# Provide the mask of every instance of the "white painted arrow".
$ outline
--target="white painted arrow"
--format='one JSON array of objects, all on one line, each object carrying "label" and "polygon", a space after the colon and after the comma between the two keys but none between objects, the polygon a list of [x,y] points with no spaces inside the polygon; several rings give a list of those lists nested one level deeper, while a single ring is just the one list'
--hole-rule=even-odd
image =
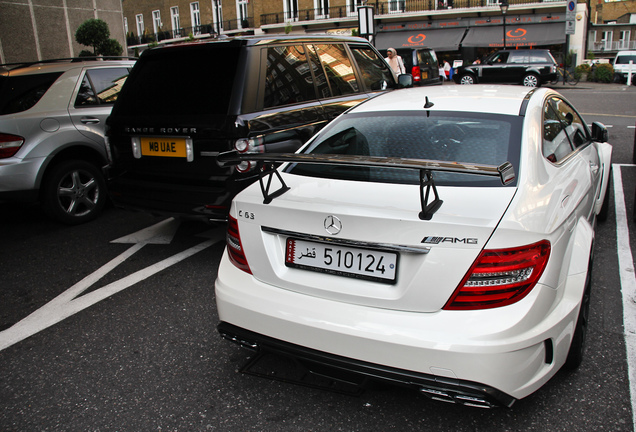
[{"label": "white painted arrow", "polygon": [[93,273],[89,275],[45,305],[9,328],[0,333],[0,351],[39,332],[92,305],[145,279],[207,248],[224,239],[224,230],[220,228],[210,230],[198,235],[209,239],[200,244],[109,284],[81,297],[79,295],[147,244],[169,244],[179,226],[179,222],[171,218],[125,237],[112,241],[112,243],[135,243],[130,248]]}]

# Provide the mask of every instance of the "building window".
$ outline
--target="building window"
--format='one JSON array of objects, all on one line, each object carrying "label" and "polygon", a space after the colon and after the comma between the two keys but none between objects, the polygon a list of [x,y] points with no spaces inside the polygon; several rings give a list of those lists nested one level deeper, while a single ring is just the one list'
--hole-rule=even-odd
[{"label": "building window", "polygon": [[180,31],[181,25],[180,26],[179,10],[178,6],[175,6],[170,8],[171,14],[171,21],[173,38],[176,38],[182,36]]},{"label": "building window", "polygon": [[156,10],[152,12],[153,22],[153,30],[155,34],[159,33],[161,30],[162,25],[160,15],[160,11]]},{"label": "building window", "polygon": [[138,14],[137,16],[136,14],[136,20],[137,32],[139,37],[143,36],[144,32],[144,23],[143,16],[142,14]]},{"label": "building window", "polygon": [[611,31],[605,31],[603,32],[602,33],[602,40],[601,38],[602,45],[601,49],[604,50],[612,50],[612,46],[613,32]]},{"label": "building window", "polygon": [[329,0],[314,0],[315,17],[316,19],[327,18],[329,17]]},{"label": "building window", "polygon": [[190,3],[190,11],[191,15],[192,31],[193,35],[199,35],[201,32],[201,26],[200,13],[199,2]]},{"label": "building window", "polygon": [[217,34],[221,33],[223,29],[223,21],[222,4],[221,0],[212,0],[212,7],[213,19],[214,29]]},{"label": "building window", "polygon": [[247,8],[248,0],[237,0],[237,12],[238,28],[242,29],[250,27],[248,17],[248,13]]},{"label": "building window", "polygon": [[348,16],[356,16],[356,18],[358,13],[357,10],[358,6],[363,6],[363,0],[347,0],[347,12]]},{"label": "building window", "polygon": [[405,1],[403,0],[389,0],[388,3],[389,9],[389,13],[397,13],[404,12],[405,6]]},{"label": "building window", "polygon": [[629,43],[630,43],[631,31],[629,30],[621,30],[620,33],[619,44],[618,48],[619,50],[624,49],[628,49],[630,48]]},{"label": "building window", "polygon": [[284,16],[286,21],[298,21],[298,0],[284,0]]}]

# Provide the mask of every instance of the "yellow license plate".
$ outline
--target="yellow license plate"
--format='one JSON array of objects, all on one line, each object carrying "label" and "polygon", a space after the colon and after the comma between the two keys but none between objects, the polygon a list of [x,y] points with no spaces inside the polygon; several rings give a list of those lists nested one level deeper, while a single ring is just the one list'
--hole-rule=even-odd
[{"label": "yellow license plate", "polygon": [[422,72],[421,77],[423,79],[428,79],[428,72],[426,71],[424,72]]},{"label": "yellow license plate", "polygon": [[141,154],[145,156],[183,157],[182,158],[187,157],[186,146],[186,138],[160,137],[140,137],[141,150]]}]

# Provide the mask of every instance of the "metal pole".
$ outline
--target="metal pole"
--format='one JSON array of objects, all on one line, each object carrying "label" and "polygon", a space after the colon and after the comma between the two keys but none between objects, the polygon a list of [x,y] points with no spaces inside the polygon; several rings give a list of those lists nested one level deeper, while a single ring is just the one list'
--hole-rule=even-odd
[{"label": "metal pole", "polygon": [[503,49],[506,49],[506,17],[509,6],[508,0],[501,0],[500,7],[502,13],[503,19]]}]

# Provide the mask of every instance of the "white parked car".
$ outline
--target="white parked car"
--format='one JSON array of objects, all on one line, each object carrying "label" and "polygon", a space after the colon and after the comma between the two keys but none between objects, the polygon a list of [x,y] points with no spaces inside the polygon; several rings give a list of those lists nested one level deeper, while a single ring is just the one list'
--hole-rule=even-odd
[{"label": "white parked car", "polygon": [[[607,196],[612,151],[605,126],[595,122],[590,130],[576,110],[557,91],[518,86],[448,86],[412,89],[382,95],[355,106],[313,137],[297,154],[222,154],[219,164],[264,163],[262,180],[237,195],[231,208],[226,250],[215,283],[221,335],[255,350],[283,352],[296,357],[311,369],[313,364],[329,365],[361,375],[410,386],[435,399],[481,407],[508,406],[538,389],[564,365],[575,369],[583,358],[588,316],[595,223],[607,214]],[[272,172],[270,162],[286,162]]]}]

